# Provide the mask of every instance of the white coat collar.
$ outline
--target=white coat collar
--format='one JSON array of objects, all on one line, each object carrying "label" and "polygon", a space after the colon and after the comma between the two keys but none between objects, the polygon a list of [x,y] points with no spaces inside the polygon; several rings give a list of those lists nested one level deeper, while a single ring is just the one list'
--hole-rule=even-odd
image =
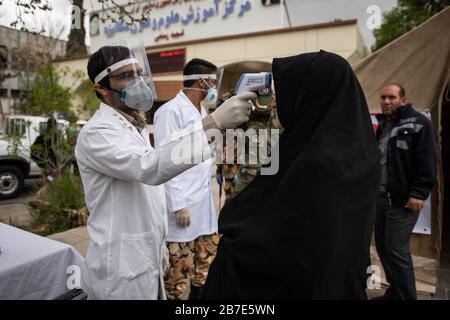
[{"label": "white coat collar", "polygon": [[182,105],[190,105],[196,113],[200,115],[201,119],[204,115],[205,112],[203,106],[200,106],[200,114],[197,108],[193,104],[191,100],[187,97],[183,91],[184,90],[180,90],[176,97],[180,101]]},{"label": "white coat collar", "polygon": [[135,135],[137,135],[145,144],[149,144],[149,139],[146,139],[143,135],[147,134],[148,136],[148,131],[147,127],[143,129],[141,134],[123,115],[114,108],[110,106],[105,103],[101,102],[100,107],[100,111],[109,117],[115,119],[125,128]]}]

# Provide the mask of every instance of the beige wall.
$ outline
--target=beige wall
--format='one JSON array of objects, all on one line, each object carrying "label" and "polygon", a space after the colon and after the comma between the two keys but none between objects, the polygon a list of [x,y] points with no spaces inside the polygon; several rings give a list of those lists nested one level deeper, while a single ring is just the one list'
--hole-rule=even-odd
[{"label": "beige wall", "polygon": [[[357,60],[362,58],[367,54],[363,42],[361,42],[360,34],[356,24],[325,28],[290,32],[283,33],[248,37],[226,40],[222,40],[205,43],[198,43],[185,46],[186,50],[186,62],[195,57],[205,59],[212,62],[218,66],[222,66],[237,62],[248,61],[258,61],[271,63],[274,57],[284,57],[298,54],[306,52],[317,51],[321,49],[336,53],[347,59],[352,56]],[[181,74],[156,75],[154,80],[181,80]],[[181,47],[176,45],[169,47],[163,49],[166,50],[176,49]]]},{"label": "beige wall", "polygon": [[[58,62],[54,62],[54,65],[58,68],[62,68],[67,67],[73,72],[78,71],[82,71],[85,79],[88,79],[87,71],[86,66],[87,68],[87,58],[78,58],[74,59],[66,60]],[[87,119],[87,115],[83,114],[82,109],[82,98],[78,95],[74,95],[73,104],[74,110],[81,119]],[[61,85],[66,86],[71,86],[73,91],[77,89],[81,82],[82,81],[75,81],[75,79],[68,75],[62,81]]]},{"label": "beige wall", "polygon": [[[84,74],[86,78],[88,78],[87,73],[87,58],[79,58],[77,59],[69,59],[61,61],[54,62],[54,65],[59,68],[67,67],[73,72],[77,70],[82,71]],[[72,84],[74,80],[70,77],[66,77],[63,82],[62,85],[66,85],[67,86]]]}]

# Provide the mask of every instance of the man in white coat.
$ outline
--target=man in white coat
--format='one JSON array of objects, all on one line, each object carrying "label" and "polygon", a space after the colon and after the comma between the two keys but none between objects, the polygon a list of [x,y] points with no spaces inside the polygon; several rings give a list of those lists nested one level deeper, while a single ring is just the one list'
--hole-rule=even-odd
[{"label": "man in white coat", "polygon": [[[215,255],[219,237],[217,233],[217,217],[212,197],[211,180],[211,170],[212,160],[209,159],[184,172],[176,177],[165,183],[168,217],[168,229],[167,244],[169,251],[169,269],[165,278],[165,285],[167,297],[172,300],[179,300],[185,295],[190,281],[190,300],[197,300],[201,298],[202,289],[206,279],[210,265]],[[159,108],[155,114],[155,126],[154,135],[156,148],[175,131],[181,130],[206,117],[207,113],[201,103],[202,101],[214,105],[217,100],[216,77],[217,66],[207,61],[200,59],[193,59],[187,63],[184,69],[184,88],[178,93],[176,97]]]},{"label": "man in white coat", "polygon": [[140,56],[128,47],[108,46],[100,49],[89,58],[87,69],[90,80],[94,83],[94,90],[102,102],[98,110],[82,129],[78,138],[75,152],[85,192],[86,204],[90,214],[87,225],[90,238],[86,259],[87,272],[82,277],[82,286],[90,299],[166,299],[163,284],[164,262],[167,250],[165,244],[167,230],[165,192],[162,184],[195,165],[195,160],[190,163],[177,161],[176,153],[185,137],[196,139],[201,148],[194,149],[192,160],[211,155],[204,151],[209,148],[206,133],[209,128],[232,128],[247,120],[251,105],[248,100],[256,98],[250,94],[242,95],[227,105],[224,112],[219,110],[179,132],[175,132],[155,150],[150,143],[148,130],[138,111],[148,111],[152,106],[155,93],[152,85],[145,50]]}]

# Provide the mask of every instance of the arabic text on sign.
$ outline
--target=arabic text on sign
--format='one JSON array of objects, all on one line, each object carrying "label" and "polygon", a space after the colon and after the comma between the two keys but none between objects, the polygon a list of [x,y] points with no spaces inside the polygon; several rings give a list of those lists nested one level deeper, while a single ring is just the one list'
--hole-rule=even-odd
[{"label": "arabic text on sign", "polygon": [[[216,17],[220,17],[223,19],[227,19],[227,17],[235,13],[236,0],[225,1],[223,15],[221,12],[220,4],[222,0],[212,0],[212,6],[201,9],[198,5],[195,9],[191,4],[185,16],[175,10],[171,10],[170,14],[165,17],[155,18],[148,18],[143,22],[130,25],[120,21],[111,27],[105,27],[104,31],[107,37],[112,37],[115,33],[129,31],[134,34],[142,31],[148,28],[152,28],[153,31],[160,31],[163,27],[168,28],[173,25],[180,23],[184,26],[187,26],[192,23],[198,24],[199,22],[206,23],[210,19]],[[243,17],[245,13],[252,9],[252,5],[250,1],[245,1],[240,6],[237,15],[239,17]],[[167,1],[157,2],[161,5],[173,4],[182,2],[182,0],[165,0]],[[159,36],[154,40],[164,38]],[[183,34],[179,34],[175,36],[185,35],[183,31]],[[186,0],[183,2],[191,2]]]}]

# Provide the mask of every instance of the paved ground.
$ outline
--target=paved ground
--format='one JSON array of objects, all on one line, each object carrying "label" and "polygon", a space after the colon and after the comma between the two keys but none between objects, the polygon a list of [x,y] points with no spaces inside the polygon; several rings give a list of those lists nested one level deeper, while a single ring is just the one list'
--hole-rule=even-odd
[{"label": "paved ground", "polygon": [[86,227],[79,227],[65,232],[54,234],[48,237],[48,238],[68,244],[74,247],[82,256],[86,256],[89,237]]},{"label": "paved ground", "polygon": [[36,185],[39,183],[40,179],[29,179],[31,180],[26,180],[25,189],[23,193],[19,197],[12,199],[4,200],[0,200],[0,221],[3,221],[4,223],[8,223],[12,222],[12,225],[22,227],[26,229],[29,225],[30,215],[27,205],[31,199],[36,189]]},{"label": "paved ground", "polygon": [[437,299],[444,300],[450,300],[450,254],[442,254],[441,257],[439,272],[438,279],[438,287],[437,289],[435,298]]}]

